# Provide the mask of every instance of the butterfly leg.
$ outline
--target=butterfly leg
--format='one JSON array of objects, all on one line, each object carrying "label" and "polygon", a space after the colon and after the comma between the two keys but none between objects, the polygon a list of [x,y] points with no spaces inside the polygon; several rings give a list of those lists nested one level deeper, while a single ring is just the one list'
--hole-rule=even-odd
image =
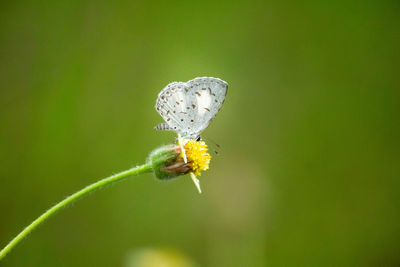
[{"label": "butterfly leg", "polygon": [[187,159],[184,147],[183,140],[183,139],[179,133],[178,136],[178,142],[182,152],[183,156],[184,162],[187,163]]},{"label": "butterfly leg", "polygon": [[[180,136],[182,135],[178,134],[178,142],[181,149],[185,164],[186,162],[187,164],[187,159],[184,147],[184,139]],[[193,172],[190,172],[190,176],[197,189],[199,192],[200,193],[202,192],[200,186],[200,182],[197,178]]]}]

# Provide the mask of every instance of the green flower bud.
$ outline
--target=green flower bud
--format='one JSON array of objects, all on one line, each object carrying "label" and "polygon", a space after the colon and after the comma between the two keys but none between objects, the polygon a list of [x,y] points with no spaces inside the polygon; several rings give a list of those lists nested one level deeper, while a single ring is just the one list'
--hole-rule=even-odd
[{"label": "green flower bud", "polygon": [[164,180],[168,180],[191,172],[191,167],[190,163],[185,163],[181,155],[181,148],[177,145],[166,145],[154,150],[155,151],[151,152],[146,162],[151,165],[154,173],[157,179]]}]

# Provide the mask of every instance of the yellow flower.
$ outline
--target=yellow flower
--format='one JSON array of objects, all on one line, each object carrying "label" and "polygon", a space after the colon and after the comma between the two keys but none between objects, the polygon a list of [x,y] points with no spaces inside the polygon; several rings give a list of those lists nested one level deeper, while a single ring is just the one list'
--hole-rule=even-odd
[{"label": "yellow flower", "polygon": [[[184,148],[188,163],[191,165],[192,172],[196,175],[201,176],[201,172],[200,171],[206,170],[209,168],[209,164],[211,159],[211,155],[208,154],[208,147],[204,141],[189,140],[185,145]],[[181,157],[183,157],[183,155],[181,152]]]},{"label": "yellow flower", "polygon": [[153,172],[158,179],[163,180],[168,180],[185,174],[189,174],[200,194],[201,193],[200,182],[196,175],[200,176],[202,170],[208,170],[211,157],[208,153],[208,147],[204,141],[186,140],[182,138],[178,134],[178,144],[169,145],[163,146],[153,151],[149,156],[147,162],[151,165]]}]

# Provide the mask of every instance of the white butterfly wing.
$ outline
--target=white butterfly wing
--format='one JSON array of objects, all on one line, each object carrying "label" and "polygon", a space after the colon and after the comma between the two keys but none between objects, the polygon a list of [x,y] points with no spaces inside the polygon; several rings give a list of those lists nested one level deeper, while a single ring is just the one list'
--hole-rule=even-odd
[{"label": "white butterfly wing", "polygon": [[185,95],[185,83],[181,82],[173,82],[169,84],[160,92],[156,102],[156,110],[162,117],[171,129],[180,133],[181,133],[184,128],[185,124],[184,118],[186,114],[185,108],[186,104]]},{"label": "white butterfly wing", "polygon": [[195,138],[201,134],[209,125],[220,109],[225,100],[226,94],[227,94],[228,84],[220,79],[204,77],[202,78],[196,78],[186,83],[187,88],[189,89],[188,93],[188,97],[190,100],[191,113],[188,113],[188,120],[190,120],[191,128],[190,138]]},{"label": "white butterfly wing", "polygon": [[204,78],[196,78],[186,83],[178,82],[169,83],[159,94],[156,104],[156,109],[166,122],[171,129],[177,132],[184,137],[193,139],[198,137],[203,130],[208,126],[220,109],[225,99],[228,86],[226,82],[216,78],[202,77]]}]

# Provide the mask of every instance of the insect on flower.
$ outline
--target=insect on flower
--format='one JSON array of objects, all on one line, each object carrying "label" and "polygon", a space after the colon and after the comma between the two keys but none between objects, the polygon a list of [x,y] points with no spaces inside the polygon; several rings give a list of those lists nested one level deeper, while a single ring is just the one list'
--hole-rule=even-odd
[{"label": "insect on flower", "polygon": [[221,79],[209,77],[200,77],[186,82],[173,82],[169,84],[159,93],[155,107],[157,111],[165,121],[159,124],[154,128],[157,130],[168,130],[175,131],[178,136],[178,142],[182,152],[182,156],[185,163],[192,163],[192,172],[189,174],[201,194],[200,183],[195,174],[200,175],[200,170],[207,170],[211,157],[207,152],[207,145],[200,139],[200,135],[208,126],[221,108],[227,94],[228,84]]}]

